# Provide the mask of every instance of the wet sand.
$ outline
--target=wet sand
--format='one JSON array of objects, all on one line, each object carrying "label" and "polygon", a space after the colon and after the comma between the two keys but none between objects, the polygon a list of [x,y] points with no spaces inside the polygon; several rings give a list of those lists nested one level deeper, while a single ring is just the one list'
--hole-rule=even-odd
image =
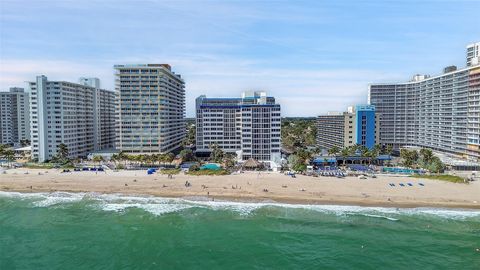
[{"label": "wet sand", "polygon": [[[146,171],[92,172],[79,172],[63,173],[59,170],[31,169],[8,169],[5,174],[0,174],[0,190],[5,191],[32,192],[53,192],[57,191],[78,192],[115,193],[142,195],[151,195],[163,197],[178,197],[199,198],[213,200],[298,203],[307,204],[327,204],[396,207],[447,207],[480,209],[480,182],[475,182],[468,184],[458,184],[436,180],[418,179],[403,176],[399,177],[377,176],[377,178],[359,179],[355,177],[347,177],[342,179],[329,177],[314,177],[298,175],[294,178],[278,173],[263,173],[248,172],[240,174],[223,176],[192,176],[183,174],[173,175],[173,180],[162,174],[147,175]],[[185,186],[186,180],[190,183],[190,187]],[[396,187],[391,187],[388,183],[394,183]],[[402,188],[399,183],[406,184]],[[407,186],[410,182],[414,186]],[[424,186],[418,185],[423,182]]]}]

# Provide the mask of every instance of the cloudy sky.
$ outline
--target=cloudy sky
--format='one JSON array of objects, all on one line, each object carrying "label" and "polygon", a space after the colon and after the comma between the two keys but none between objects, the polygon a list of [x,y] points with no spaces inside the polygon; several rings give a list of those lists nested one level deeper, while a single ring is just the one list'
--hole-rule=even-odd
[{"label": "cloudy sky", "polygon": [[113,64],[167,63],[186,80],[187,100],[187,116],[194,116],[194,98],[202,93],[208,96],[239,96],[243,90],[266,90],[281,102],[283,116],[313,116],[330,111],[341,111],[351,104],[366,103],[368,82],[406,81],[415,73],[437,74],[446,65],[464,66],[465,46],[469,43],[480,40],[480,1],[361,0],[341,1],[337,0],[289,1],[272,0],[266,1],[239,0],[209,1],[142,1],[104,0],[100,1],[0,0],[0,90],[4,91],[13,86],[25,86],[25,81],[33,80],[36,75],[45,74],[49,79],[75,81],[81,76],[100,77],[103,88],[113,89]]}]

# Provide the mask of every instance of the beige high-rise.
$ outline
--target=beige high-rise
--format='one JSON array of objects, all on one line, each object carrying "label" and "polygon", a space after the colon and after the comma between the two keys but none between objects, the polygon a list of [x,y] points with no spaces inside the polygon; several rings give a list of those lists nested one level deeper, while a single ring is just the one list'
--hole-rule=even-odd
[{"label": "beige high-rise", "polygon": [[140,154],[151,153],[166,153],[179,148],[185,136],[185,84],[180,75],[172,72],[169,64],[139,64],[135,65],[115,65],[116,117],[116,148],[121,151]]}]

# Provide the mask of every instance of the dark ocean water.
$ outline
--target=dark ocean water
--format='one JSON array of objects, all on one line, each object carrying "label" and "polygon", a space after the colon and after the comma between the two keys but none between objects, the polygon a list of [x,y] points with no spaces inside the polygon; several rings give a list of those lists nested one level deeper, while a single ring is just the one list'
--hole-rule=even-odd
[{"label": "dark ocean water", "polygon": [[28,194],[0,192],[0,270],[17,269],[476,269],[480,267],[480,230],[480,211],[470,211],[420,208],[412,209],[377,208],[350,206],[293,205],[265,203],[204,202],[151,197],[131,197],[119,195],[77,194],[70,193]]}]

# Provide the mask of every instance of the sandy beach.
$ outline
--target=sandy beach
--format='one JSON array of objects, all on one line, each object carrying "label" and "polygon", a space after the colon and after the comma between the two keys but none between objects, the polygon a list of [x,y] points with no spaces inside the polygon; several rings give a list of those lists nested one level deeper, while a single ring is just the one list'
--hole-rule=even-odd
[{"label": "sandy beach", "polygon": [[[0,190],[5,191],[32,192],[53,192],[57,191],[76,192],[119,193],[123,194],[150,195],[165,197],[182,197],[215,200],[248,201],[262,202],[269,201],[291,203],[314,204],[332,204],[397,207],[447,207],[480,209],[480,182],[473,182],[469,184],[458,184],[436,180],[418,179],[403,177],[377,176],[377,178],[359,179],[355,177],[347,177],[342,179],[327,177],[314,177],[298,175],[296,179],[279,173],[260,173],[248,172],[240,174],[223,176],[191,176],[181,173],[170,179],[165,175],[158,174],[147,175],[145,171],[93,172],[77,172],[63,173],[59,170],[31,169],[21,169],[11,169],[0,175]],[[189,187],[184,186],[186,181],[190,183]],[[404,187],[400,187],[399,183],[405,183]],[[395,187],[390,186],[389,183],[394,183]],[[414,186],[407,186],[410,182]],[[418,185],[423,182],[424,186]]]}]

